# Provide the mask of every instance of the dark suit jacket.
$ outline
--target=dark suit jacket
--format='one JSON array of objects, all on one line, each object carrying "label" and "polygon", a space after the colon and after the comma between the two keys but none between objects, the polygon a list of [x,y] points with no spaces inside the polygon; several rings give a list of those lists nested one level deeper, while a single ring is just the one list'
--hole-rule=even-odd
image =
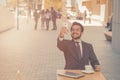
[{"label": "dark suit jacket", "polygon": [[93,68],[93,70],[95,65],[99,65],[99,62],[94,52],[92,45],[83,41],[82,42],[82,50],[83,48],[82,52],[83,50],[82,57],[80,60],[75,53],[77,52],[75,42],[72,40],[66,40],[60,41],[58,38],[57,42],[57,46],[60,50],[64,52],[65,62],[66,62],[65,67],[65,69],[71,69],[80,70],[84,70],[85,69],[85,65],[88,65],[89,63],[90,62]]}]

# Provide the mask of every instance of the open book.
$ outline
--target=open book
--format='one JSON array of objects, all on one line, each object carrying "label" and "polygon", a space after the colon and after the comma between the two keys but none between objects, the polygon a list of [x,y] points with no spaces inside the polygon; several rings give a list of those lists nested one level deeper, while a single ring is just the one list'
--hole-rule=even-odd
[{"label": "open book", "polygon": [[62,73],[58,73],[58,75],[63,76],[74,78],[79,78],[84,76],[84,74],[81,74],[73,72],[67,72],[69,71]]}]

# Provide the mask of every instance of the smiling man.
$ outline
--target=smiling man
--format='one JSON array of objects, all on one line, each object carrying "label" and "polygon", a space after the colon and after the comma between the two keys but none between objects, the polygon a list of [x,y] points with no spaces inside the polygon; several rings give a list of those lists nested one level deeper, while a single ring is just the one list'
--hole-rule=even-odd
[{"label": "smiling man", "polygon": [[57,40],[57,47],[62,51],[63,51],[65,59],[66,64],[65,65],[65,69],[80,70],[85,70],[85,65],[87,65],[91,64],[94,70],[96,71],[100,71],[100,65],[98,60],[94,52],[92,45],[88,43],[81,40],[81,37],[84,31],[84,27],[79,23],[78,22],[74,22],[71,27],[70,32],[71,30],[71,34],[72,40],[68,40],[64,39],[64,35],[68,33],[68,31],[66,27],[62,27],[60,31],[60,33]]}]

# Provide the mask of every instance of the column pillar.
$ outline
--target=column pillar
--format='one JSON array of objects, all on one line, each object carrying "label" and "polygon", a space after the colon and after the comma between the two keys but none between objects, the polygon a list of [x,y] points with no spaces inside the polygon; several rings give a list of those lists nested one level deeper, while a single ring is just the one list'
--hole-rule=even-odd
[{"label": "column pillar", "polygon": [[120,0],[113,0],[113,15],[112,28],[112,35],[113,33],[112,38],[112,47],[115,52],[120,53]]}]

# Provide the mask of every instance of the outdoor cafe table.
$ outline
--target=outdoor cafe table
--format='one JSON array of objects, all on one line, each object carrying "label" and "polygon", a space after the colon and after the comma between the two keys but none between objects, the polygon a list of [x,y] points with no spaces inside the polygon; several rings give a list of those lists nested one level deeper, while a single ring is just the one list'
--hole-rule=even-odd
[{"label": "outdoor cafe table", "polygon": [[[103,74],[101,73],[103,72],[98,72],[90,73],[88,74],[87,72],[86,74],[81,72],[83,71],[80,70],[57,70],[57,74],[56,74],[57,76],[57,80],[106,80]],[[60,73],[65,73],[67,71],[68,72],[72,72],[81,74],[85,74],[84,75],[84,77],[77,78],[77,79],[64,76],[62,76],[58,75]]]}]

